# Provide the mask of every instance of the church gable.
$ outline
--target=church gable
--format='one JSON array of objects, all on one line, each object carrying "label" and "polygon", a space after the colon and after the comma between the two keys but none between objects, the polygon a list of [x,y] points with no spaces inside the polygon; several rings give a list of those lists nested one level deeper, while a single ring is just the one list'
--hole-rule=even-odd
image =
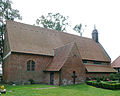
[{"label": "church gable", "polygon": [[48,65],[45,71],[60,71],[60,70],[65,63],[68,57],[68,55],[69,55],[74,44],[75,43],[72,43],[68,44],[64,46],[58,48],[52,51],[55,51],[54,54],[55,52],[55,55],[51,63],[51,64]]},{"label": "church gable", "polygon": [[[82,59],[81,57],[76,43],[70,43],[66,45],[56,49],[55,51],[55,55],[51,63],[51,64],[48,65],[45,71],[46,72],[54,73],[54,83],[52,84],[59,85],[57,84],[64,85],[75,84],[79,83],[83,83],[85,80],[85,74],[86,76],[85,70],[85,66],[83,64]],[[57,75],[57,80],[56,78]],[[57,72],[59,73],[56,73]]]},{"label": "church gable", "polygon": [[79,83],[83,83],[85,80],[85,74],[86,76],[85,70],[85,66],[83,65],[82,58],[81,57],[78,49],[76,44],[75,42],[71,50],[71,51],[68,56],[68,57],[63,66],[61,69],[61,78],[62,76],[61,80],[62,78],[61,83],[64,85],[75,84]]}]

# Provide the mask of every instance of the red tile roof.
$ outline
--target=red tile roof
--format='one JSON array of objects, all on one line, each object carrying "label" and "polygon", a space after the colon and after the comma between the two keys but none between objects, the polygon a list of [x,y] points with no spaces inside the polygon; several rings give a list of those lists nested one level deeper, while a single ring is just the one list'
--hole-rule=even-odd
[{"label": "red tile roof", "polygon": [[85,65],[86,68],[88,72],[118,72],[110,66],[108,65]]},{"label": "red tile roof", "polygon": [[63,46],[69,43],[74,42],[77,44],[79,52],[80,52],[82,59],[90,60],[103,61],[110,62],[110,60],[105,53],[103,49],[100,45],[93,40],[89,38],[82,37],[70,34],[62,32],[60,32],[53,30],[43,28],[35,26],[24,24],[8,20],[6,24],[6,28],[8,35],[9,44],[10,46],[10,50],[13,52],[19,52],[26,53],[37,54],[53,56],[53,49],[55,49],[59,47]]},{"label": "red tile roof", "polygon": [[120,56],[112,62],[111,66],[115,68],[120,68]]},{"label": "red tile roof", "polygon": [[68,55],[70,54],[71,50],[74,45],[74,43],[70,43],[66,45],[59,48],[55,49],[55,55],[51,64],[48,65],[45,71],[59,71],[62,67],[67,59]]}]

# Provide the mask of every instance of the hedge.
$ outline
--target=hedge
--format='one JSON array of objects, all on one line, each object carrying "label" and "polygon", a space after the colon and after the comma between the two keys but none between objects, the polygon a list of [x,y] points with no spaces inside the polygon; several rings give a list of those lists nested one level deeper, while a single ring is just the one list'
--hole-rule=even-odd
[{"label": "hedge", "polygon": [[97,87],[106,89],[110,89],[115,90],[116,89],[120,89],[120,83],[114,83],[116,82],[112,83],[106,82],[100,81],[102,82],[90,81],[86,81],[87,84],[90,85]]}]

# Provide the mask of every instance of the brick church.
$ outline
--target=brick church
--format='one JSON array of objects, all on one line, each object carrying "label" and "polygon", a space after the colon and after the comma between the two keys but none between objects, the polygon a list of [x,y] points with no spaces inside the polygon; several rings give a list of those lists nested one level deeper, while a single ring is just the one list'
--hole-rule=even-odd
[{"label": "brick church", "polygon": [[115,73],[116,71],[110,66],[111,60],[109,56],[98,40],[98,32],[96,28],[93,30],[92,35],[92,39],[78,36],[62,32],[60,32],[35,26],[24,24],[12,21],[7,20],[6,23],[6,31],[4,45],[4,50],[3,75],[3,79],[5,82],[22,83],[26,83],[30,80],[28,79],[33,79],[35,83],[41,83],[57,85],[68,85],[73,84],[84,83],[86,78],[87,77],[91,78],[99,76],[100,77],[104,76],[108,76],[111,73]]}]

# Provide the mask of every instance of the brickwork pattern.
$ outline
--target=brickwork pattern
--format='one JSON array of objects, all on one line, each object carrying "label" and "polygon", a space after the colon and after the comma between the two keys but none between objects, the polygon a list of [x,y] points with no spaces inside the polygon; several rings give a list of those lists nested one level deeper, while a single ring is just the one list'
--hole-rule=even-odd
[{"label": "brickwork pattern", "polygon": [[[52,58],[53,57],[48,56],[32,55],[17,53],[12,53],[9,57],[9,58],[5,60],[4,64],[5,66],[3,67],[4,79],[7,82],[26,82],[30,79],[32,79],[36,82],[40,83],[44,83],[45,73],[42,71],[45,70],[46,66],[51,62]],[[33,60],[35,63],[35,71],[27,71],[27,61],[29,60]]]},{"label": "brickwork pattern", "polygon": [[71,53],[70,53],[68,58],[61,70],[61,84],[64,85],[68,85],[73,84],[73,80],[72,75],[73,77],[73,71],[75,71],[77,77],[75,83],[76,84],[80,83],[84,83],[85,81],[85,77],[86,75],[85,70],[85,66],[83,65],[81,57],[78,50],[77,51],[77,46],[74,46],[71,51]]},{"label": "brickwork pattern", "polygon": [[87,72],[86,77],[91,78],[101,77],[100,78],[107,76],[105,77],[108,77],[110,76],[110,73],[88,73]]}]

